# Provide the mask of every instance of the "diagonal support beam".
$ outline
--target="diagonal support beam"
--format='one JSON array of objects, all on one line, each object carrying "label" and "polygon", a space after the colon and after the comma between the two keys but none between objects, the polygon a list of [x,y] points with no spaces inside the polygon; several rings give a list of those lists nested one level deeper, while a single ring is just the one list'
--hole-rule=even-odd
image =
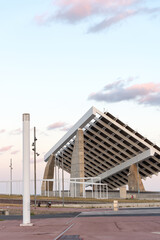
[{"label": "diagonal support beam", "polygon": [[103,179],[107,178],[125,169],[130,167],[132,165],[148,158],[152,156],[154,156],[155,152],[153,148],[151,148],[130,159],[125,162],[122,163],[115,167],[114,167],[111,169],[97,176],[97,177],[101,177],[99,178]]},{"label": "diagonal support beam", "polygon": [[96,112],[97,112],[96,108],[93,107],[88,110],[88,111],[74,126],[59,140],[55,146],[54,146],[45,154],[44,159],[46,161],[48,161],[49,157],[52,153],[54,154],[58,152],[62,147],[74,137],[77,132],[78,129],[81,128],[82,128],[88,123],[96,116]]}]

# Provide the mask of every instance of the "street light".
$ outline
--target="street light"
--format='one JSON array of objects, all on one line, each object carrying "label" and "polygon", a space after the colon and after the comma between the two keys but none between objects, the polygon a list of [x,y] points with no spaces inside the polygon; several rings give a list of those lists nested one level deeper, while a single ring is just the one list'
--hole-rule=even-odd
[{"label": "street light", "polygon": [[57,196],[57,168],[56,170],[57,164],[57,156],[55,154],[55,168],[54,166],[55,174],[55,196]]},{"label": "street light", "polygon": [[10,170],[10,195],[12,195],[12,169],[13,171],[12,163],[12,159],[10,159],[10,166],[9,164]]},{"label": "street light", "polygon": [[62,194],[63,202],[63,208],[64,206],[64,170],[63,157],[63,150],[62,152],[62,192],[63,196]]},{"label": "street light", "polygon": [[137,161],[137,179],[138,185],[137,183],[138,187],[138,192],[137,190],[138,194],[138,199],[139,197],[139,191],[140,193],[139,184],[139,166]]},{"label": "street light", "polygon": [[36,127],[34,127],[34,142],[32,144],[32,148],[33,146],[32,150],[34,151],[34,195],[35,207],[36,209],[36,156],[39,156],[40,154],[36,152],[36,140],[37,142],[36,133]]}]

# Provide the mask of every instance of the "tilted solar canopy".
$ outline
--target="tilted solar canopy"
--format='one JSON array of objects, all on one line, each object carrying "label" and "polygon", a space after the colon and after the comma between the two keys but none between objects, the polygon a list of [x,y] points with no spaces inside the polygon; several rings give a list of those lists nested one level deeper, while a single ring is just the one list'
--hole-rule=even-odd
[{"label": "tilted solar canopy", "polygon": [[60,167],[62,167],[62,151],[63,153],[63,166],[65,171],[71,174],[71,161],[75,138],[78,128],[83,129],[84,135],[84,165],[85,177],[101,177],[103,183],[107,183],[109,188],[110,189],[114,189],[127,184],[128,182],[129,167],[134,163],[138,163],[138,168],[142,179],[157,173],[160,171],[160,148],[125,124],[108,112],[103,113],[94,107],[92,107],[62,138],[58,141],[56,145],[51,148],[49,152],[43,157],[46,162],[52,153],[56,155],[56,158],[59,163]]}]

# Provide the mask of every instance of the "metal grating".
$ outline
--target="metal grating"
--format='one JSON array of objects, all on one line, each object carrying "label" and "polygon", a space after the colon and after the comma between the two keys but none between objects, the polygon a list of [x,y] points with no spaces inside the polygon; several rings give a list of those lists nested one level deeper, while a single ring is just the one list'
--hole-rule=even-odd
[{"label": "metal grating", "polygon": [[82,237],[81,239],[79,235],[64,235],[60,237],[59,240],[83,240]]}]

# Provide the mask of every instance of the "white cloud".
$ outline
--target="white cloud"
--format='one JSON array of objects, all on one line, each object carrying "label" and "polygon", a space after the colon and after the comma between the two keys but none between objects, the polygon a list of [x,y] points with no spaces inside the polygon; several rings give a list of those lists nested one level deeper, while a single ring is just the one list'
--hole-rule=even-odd
[{"label": "white cloud", "polygon": [[126,101],[131,101],[129,100],[135,101],[139,104],[141,104],[153,106],[159,106],[160,104],[160,84],[157,84],[153,82],[141,84],[134,84],[130,86],[129,83],[134,79],[130,79],[126,80],[120,80],[106,85],[101,91],[93,93],[90,94],[88,98],[90,100],[100,101],[113,103],[117,102]]},{"label": "white cloud", "polygon": [[160,12],[160,7],[154,8],[150,8],[146,7],[148,0],[90,0],[53,0],[53,10],[51,7],[49,11],[35,17],[35,21],[40,25],[47,24],[57,21],[64,21],[73,24],[77,23],[90,18],[99,17],[96,19],[100,19],[99,22],[95,22],[94,26],[89,26],[88,32],[98,32],[110,27],[115,24],[133,16],[139,14],[152,14]]}]

